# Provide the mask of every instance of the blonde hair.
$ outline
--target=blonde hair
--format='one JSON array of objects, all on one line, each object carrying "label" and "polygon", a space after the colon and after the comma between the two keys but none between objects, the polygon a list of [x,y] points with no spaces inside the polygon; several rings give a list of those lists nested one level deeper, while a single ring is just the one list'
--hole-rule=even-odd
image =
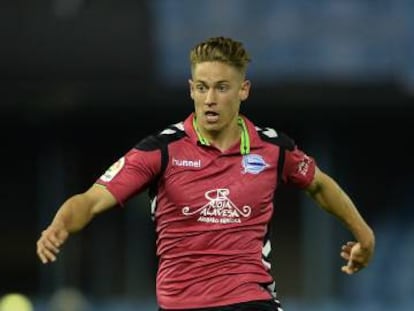
[{"label": "blonde hair", "polygon": [[238,69],[243,75],[246,74],[247,66],[251,59],[250,58],[242,43],[229,38],[221,37],[213,37],[196,45],[190,52],[190,60],[192,69],[194,69],[195,65],[199,63],[213,61],[223,62]]}]

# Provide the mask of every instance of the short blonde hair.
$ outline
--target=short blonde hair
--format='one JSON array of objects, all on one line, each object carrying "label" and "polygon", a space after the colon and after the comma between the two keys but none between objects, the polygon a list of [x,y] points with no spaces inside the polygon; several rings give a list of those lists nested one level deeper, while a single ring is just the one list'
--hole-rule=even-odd
[{"label": "short blonde hair", "polygon": [[223,62],[238,69],[245,76],[248,64],[251,60],[242,43],[229,38],[221,37],[214,37],[198,44],[191,50],[190,55],[191,68],[194,69],[195,65],[199,63],[213,61]]}]

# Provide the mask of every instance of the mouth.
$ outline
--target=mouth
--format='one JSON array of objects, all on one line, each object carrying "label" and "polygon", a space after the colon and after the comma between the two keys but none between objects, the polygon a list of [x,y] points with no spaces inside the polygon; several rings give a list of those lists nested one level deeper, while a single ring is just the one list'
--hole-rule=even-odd
[{"label": "mouth", "polygon": [[217,122],[219,118],[219,114],[217,112],[213,111],[207,111],[206,110],[205,115],[207,122],[211,123],[216,122]]}]

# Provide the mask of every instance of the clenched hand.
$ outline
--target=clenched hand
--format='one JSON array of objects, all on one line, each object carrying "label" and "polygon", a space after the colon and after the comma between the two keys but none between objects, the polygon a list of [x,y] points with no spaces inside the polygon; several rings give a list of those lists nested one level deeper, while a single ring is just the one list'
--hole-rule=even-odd
[{"label": "clenched hand", "polygon": [[343,266],[341,270],[345,273],[349,274],[353,274],[359,271],[368,265],[372,257],[373,253],[373,248],[363,248],[360,243],[351,241],[353,242],[348,242],[342,246],[341,253],[340,252],[341,257],[347,261],[347,264]]}]

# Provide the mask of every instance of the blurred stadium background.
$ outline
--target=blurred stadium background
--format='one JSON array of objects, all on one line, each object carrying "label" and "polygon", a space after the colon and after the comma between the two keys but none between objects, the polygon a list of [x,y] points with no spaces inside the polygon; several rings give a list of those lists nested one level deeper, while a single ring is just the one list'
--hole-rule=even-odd
[{"label": "blurred stadium background", "polygon": [[244,42],[253,59],[249,76],[253,83],[252,95],[241,110],[255,122],[281,129],[294,138],[299,145],[317,158],[320,166],[331,173],[350,194],[377,234],[377,252],[370,268],[350,278],[340,272],[339,246],[350,236],[336,221],[316,208],[302,193],[287,189],[277,195],[273,240],[273,270],[286,311],[414,310],[414,250],[413,173],[412,154],[408,150],[414,139],[414,0],[255,0],[196,1],[186,0],[119,1],[109,0],[5,0],[0,3],[0,116],[2,174],[0,227],[1,235],[0,295],[21,293],[32,299],[34,310],[106,311],[156,310],[154,280],[156,266],[153,229],[145,193],[133,199],[124,210],[114,210],[98,218],[80,234],[73,237],[65,247],[59,261],[49,266],[42,266],[35,255],[35,243],[42,229],[47,225],[60,203],[70,195],[85,190],[114,161],[145,135],[181,120],[193,110],[186,85],[189,75],[188,50],[197,42],[211,36],[231,36]]}]

